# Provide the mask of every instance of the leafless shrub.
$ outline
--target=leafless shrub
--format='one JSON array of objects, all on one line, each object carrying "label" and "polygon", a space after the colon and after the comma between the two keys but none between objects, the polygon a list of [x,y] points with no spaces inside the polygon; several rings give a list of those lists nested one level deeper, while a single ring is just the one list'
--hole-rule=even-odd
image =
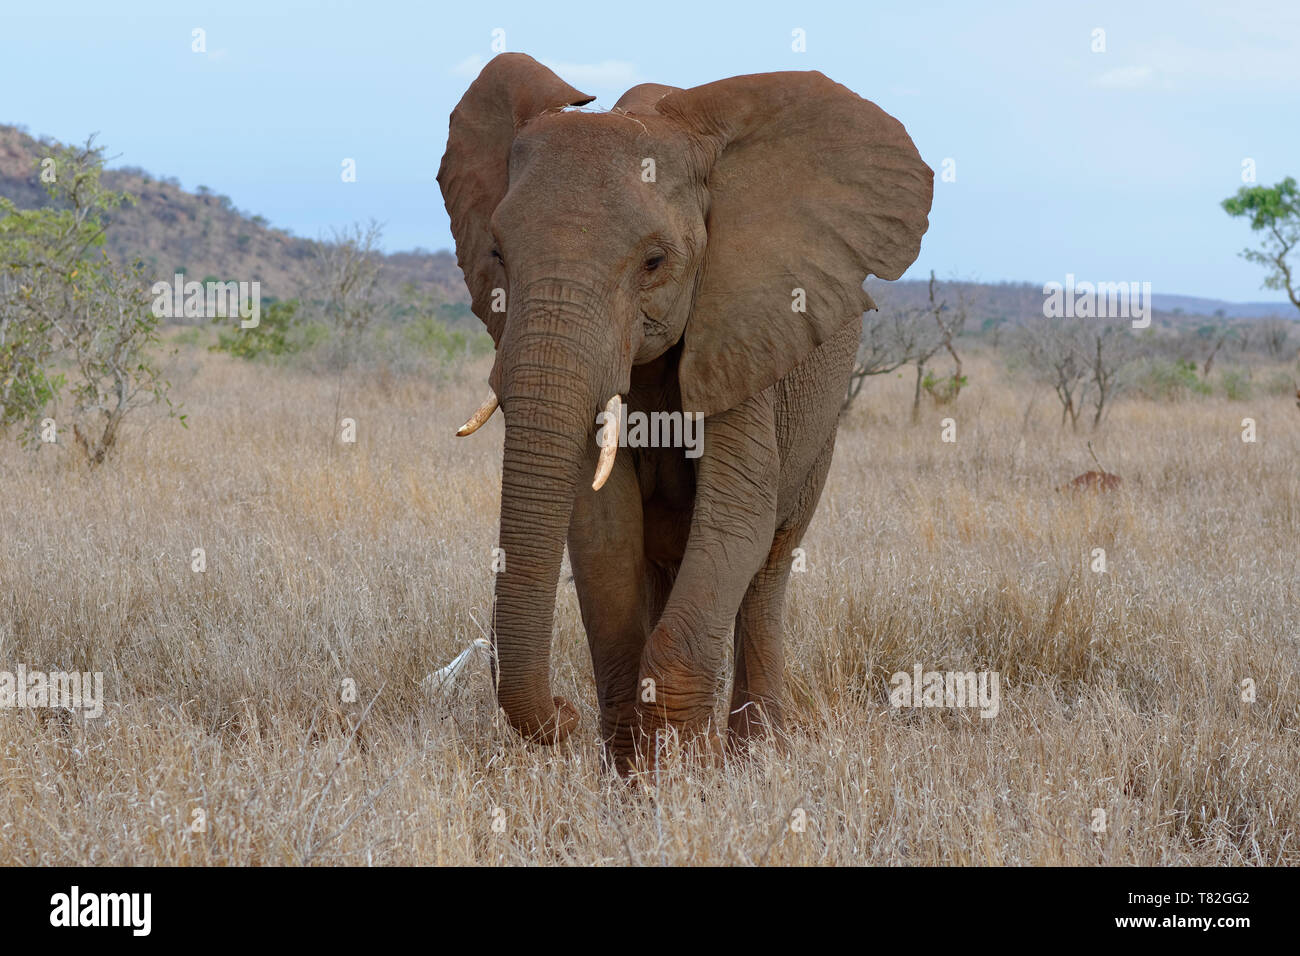
[{"label": "leafless shrub", "polygon": [[317,295],[325,318],[346,337],[360,333],[369,325],[379,309],[378,286],[382,265],[379,243],[382,236],[382,226],[373,220],[367,226],[356,224],[340,230],[334,230],[332,240],[321,240],[314,245],[315,257],[312,268]]}]

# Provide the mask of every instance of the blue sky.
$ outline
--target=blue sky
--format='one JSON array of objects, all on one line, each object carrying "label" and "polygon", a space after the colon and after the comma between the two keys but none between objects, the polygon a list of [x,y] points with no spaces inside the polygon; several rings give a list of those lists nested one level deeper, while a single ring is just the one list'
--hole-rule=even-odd
[{"label": "blue sky", "polygon": [[[306,237],[373,216],[385,224],[386,249],[448,248],[452,240],[434,177],[446,140],[448,114],[491,51],[493,29],[504,30],[506,48],[535,55],[607,108],[628,85],[649,80],[686,87],[742,73],[818,69],[901,118],[936,173],[952,158],[957,181],[937,182],[930,231],[909,278],[929,273],[982,281],[1150,280],[1154,291],[1241,300],[1278,300],[1280,294],[1260,289],[1262,271],[1236,256],[1252,238],[1244,222],[1229,219],[1217,204],[1242,184],[1242,161],[1253,160],[1260,184],[1300,173],[1300,4],[1289,2],[950,3],[672,2],[606,4],[350,2],[61,2],[57,17],[13,0],[0,0],[0,120],[70,141],[96,130],[117,161],[229,195],[238,207]],[[357,182],[341,182],[342,159],[356,159]],[[194,28],[206,31],[206,54],[191,51]],[[805,30],[807,52],[792,51],[793,30]],[[1091,51],[1097,29],[1105,30],[1105,52]]]}]

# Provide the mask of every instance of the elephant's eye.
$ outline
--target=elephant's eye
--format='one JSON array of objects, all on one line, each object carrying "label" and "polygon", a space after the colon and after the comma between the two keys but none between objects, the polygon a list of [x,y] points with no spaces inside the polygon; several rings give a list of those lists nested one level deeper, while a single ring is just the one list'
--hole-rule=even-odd
[{"label": "elephant's eye", "polygon": [[655,254],[646,258],[644,265],[645,272],[653,272],[658,269],[665,259],[664,254]]},{"label": "elephant's eye", "polygon": [[504,261],[502,256],[498,249],[494,248],[491,251],[491,257],[501,264],[504,265]]}]

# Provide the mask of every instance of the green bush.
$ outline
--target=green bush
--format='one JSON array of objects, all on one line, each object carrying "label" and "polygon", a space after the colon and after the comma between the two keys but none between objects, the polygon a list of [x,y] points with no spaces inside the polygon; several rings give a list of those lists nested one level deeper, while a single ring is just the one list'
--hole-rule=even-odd
[{"label": "green bush", "polygon": [[954,401],[962,388],[968,384],[967,376],[950,375],[941,377],[935,376],[931,370],[927,369],[921,384],[923,389],[928,393],[937,405],[947,405]]},{"label": "green bush", "polygon": [[1225,396],[1230,400],[1239,401],[1250,399],[1252,392],[1252,387],[1248,375],[1238,369],[1227,369],[1221,376],[1221,382]]},{"label": "green bush", "polygon": [[331,333],[329,325],[322,321],[313,319],[300,321],[293,326],[287,338],[290,353],[304,353],[311,352],[329,339]]},{"label": "green bush", "polygon": [[115,446],[123,421],[137,408],[162,402],[176,415],[158,364],[159,318],[151,309],[145,267],[137,260],[119,264],[108,257],[105,235],[117,210],[135,201],[128,194],[107,189],[102,184],[104,153],[91,136],[82,147],[69,147],[46,141],[57,177],[45,183],[50,202],[40,208],[22,209],[0,195],[0,433],[14,427],[19,441],[37,448],[47,443],[36,438],[46,416],[65,397],[58,430],[73,437],[91,467],[102,464]]},{"label": "green bush", "polygon": [[1192,395],[1211,395],[1212,387],[1200,379],[1195,362],[1180,358],[1173,362],[1162,359],[1154,359],[1147,362],[1138,372],[1135,384],[1138,391],[1149,399],[1176,401]]},{"label": "green bush", "polygon": [[453,329],[435,316],[426,314],[415,317],[403,327],[403,336],[408,343],[421,354],[435,359],[442,365],[467,356],[474,357],[485,355],[493,349],[490,337],[478,330]]},{"label": "green bush", "polygon": [[198,326],[188,326],[183,328],[172,336],[172,342],[178,345],[193,346],[198,346],[202,344],[204,338],[203,329]]},{"label": "green bush", "polygon": [[[299,350],[301,344],[292,334],[299,321],[298,314],[299,304],[297,300],[268,302],[261,312],[259,324],[252,328],[243,328],[236,324],[232,329],[219,331],[217,344],[210,346],[210,351],[223,351],[236,357],[250,360],[265,356],[282,356]],[[220,322],[231,322],[230,318],[222,317],[213,320]]]}]

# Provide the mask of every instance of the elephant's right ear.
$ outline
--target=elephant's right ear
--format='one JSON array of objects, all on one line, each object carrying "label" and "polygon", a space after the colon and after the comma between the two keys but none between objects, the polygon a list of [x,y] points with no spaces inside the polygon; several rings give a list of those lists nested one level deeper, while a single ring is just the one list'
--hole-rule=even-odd
[{"label": "elephant's right ear", "polygon": [[451,113],[448,142],[437,177],[451,222],[458,262],[471,294],[473,312],[483,321],[494,340],[499,343],[506,315],[491,310],[492,289],[505,285],[500,265],[492,255],[493,241],[489,229],[490,217],[507,190],[509,154],[517,129],[546,110],[587,104],[595,99],[569,86],[552,71],[525,54],[503,53],[490,60]]}]

